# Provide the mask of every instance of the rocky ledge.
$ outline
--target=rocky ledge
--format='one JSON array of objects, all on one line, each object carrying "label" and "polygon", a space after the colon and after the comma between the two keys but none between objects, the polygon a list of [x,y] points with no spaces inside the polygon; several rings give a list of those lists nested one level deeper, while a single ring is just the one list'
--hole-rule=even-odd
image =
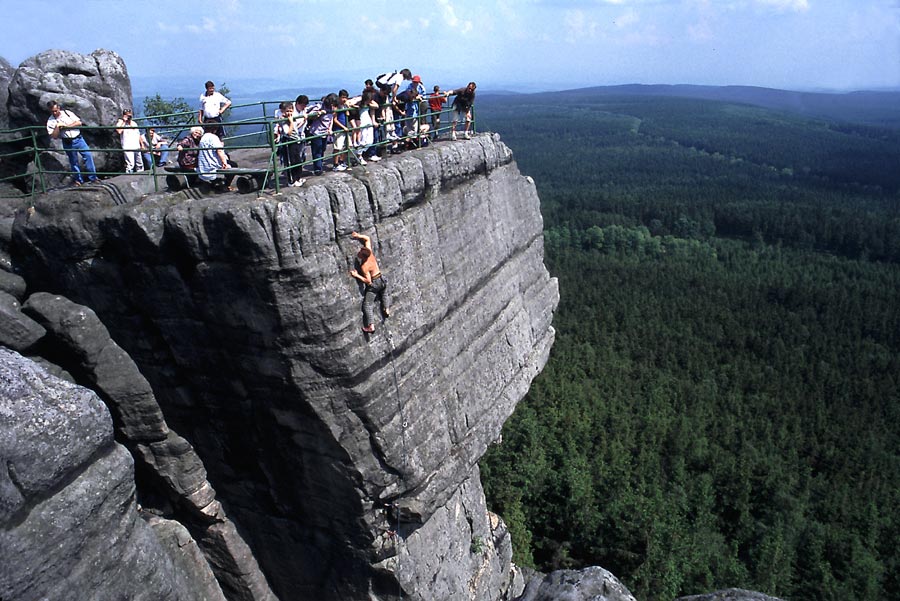
[{"label": "rocky ledge", "polygon": [[[200,458],[209,483],[274,592],[280,599],[502,599],[514,594],[509,537],[501,521],[486,510],[476,464],[544,364],[553,341],[552,313],[558,301],[557,285],[543,266],[542,223],[534,183],[519,173],[508,148],[496,136],[483,134],[470,141],[440,144],[362,168],[310,180],[306,186],[259,199],[233,195],[193,198],[183,194],[151,194],[125,204],[105,187],[86,187],[47,194],[16,215],[12,231],[11,262],[28,283],[28,291],[61,295],[92,310],[145,377],[162,413],[148,428],[179,442],[176,448]],[[354,230],[369,234],[388,283],[394,311],[370,337],[361,333],[361,289],[348,275],[359,244],[348,236]],[[137,456],[158,464],[167,454],[141,453],[142,430],[136,426],[119,437]],[[153,511],[155,482],[137,472],[138,496]],[[40,348],[40,330],[35,329],[22,348]],[[216,546],[202,549],[216,572]],[[118,426],[126,408],[112,408]]]}]

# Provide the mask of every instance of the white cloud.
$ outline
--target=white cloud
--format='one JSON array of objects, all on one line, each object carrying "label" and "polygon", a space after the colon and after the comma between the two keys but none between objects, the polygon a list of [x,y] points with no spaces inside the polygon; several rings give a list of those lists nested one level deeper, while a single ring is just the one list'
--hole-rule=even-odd
[{"label": "white cloud", "polygon": [[158,21],[157,24],[157,28],[162,32],[166,34],[176,34],[181,32],[181,28],[178,24],[174,24]]},{"label": "white cloud", "polygon": [[698,42],[704,42],[712,40],[714,37],[712,27],[707,19],[702,19],[695,23],[688,25],[687,29],[688,37],[692,40]]},{"label": "white cloud", "polygon": [[597,22],[590,18],[583,10],[577,9],[565,10],[563,16],[564,36],[565,40],[570,43],[575,43],[581,40],[587,39],[595,37],[599,27]]},{"label": "white cloud", "polygon": [[762,6],[774,8],[781,12],[793,11],[794,12],[804,12],[809,10],[809,0],[754,0],[755,3]]},{"label": "white cloud", "polygon": [[450,2],[450,0],[438,0],[438,4],[442,7],[441,12],[445,24],[463,34],[467,34],[473,30],[473,21],[461,19],[457,17],[455,8]]},{"label": "white cloud", "polygon": [[193,34],[210,33],[215,33],[217,29],[216,21],[208,17],[203,17],[201,25],[190,24],[186,26],[186,30]]},{"label": "white cloud", "polygon": [[627,28],[639,22],[640,20],[640,15],[634,10],[630,9],[616,19],[614,21],[615,26],[619,29]]},{"label": "white cloud", "polygon": [[387,17],[380,17],[376,19],[372,19],[368,16],[364,14],[359,16],[358,20],[354,25],[355,28],[363,29],[372,34],[376,34],[380,35],[386,32],[390,32],[392,36],[399,35],[412,29],[412,22],[408,19],[404,19],[398,22],[396,19]]}]

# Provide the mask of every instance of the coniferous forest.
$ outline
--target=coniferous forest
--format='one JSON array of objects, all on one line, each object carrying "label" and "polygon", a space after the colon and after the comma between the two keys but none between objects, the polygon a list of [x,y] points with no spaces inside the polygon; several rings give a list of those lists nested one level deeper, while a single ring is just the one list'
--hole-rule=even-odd
[{"label": "coniferous forest", "polygon": [[554,322],[558,336],[548,364],[481,464],[490,507],[504,517],[513,537],[516,563],[546,570],[601,565],[616,574],[640,600],[666,600],[727,587],[742,587],[793,600],[900,599],[900,201],[900,130],[849,121],[824,120],[745,105],[687,98],[603,95],[580,92],[478,99],[479,129],[499,132],[525,174],[534,178],[542,201],[547,266],[560,283],[561,301]]}]

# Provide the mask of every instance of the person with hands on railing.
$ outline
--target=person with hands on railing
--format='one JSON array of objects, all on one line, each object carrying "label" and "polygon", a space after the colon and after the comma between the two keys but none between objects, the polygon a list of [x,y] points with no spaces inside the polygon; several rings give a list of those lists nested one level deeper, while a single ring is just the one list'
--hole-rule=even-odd
[{"label": "person with hands on railing", "polygon": [[[200,107],[198,115],[198,122],[202,124],[212,122],[222,124],[222,115],[232,104],[231,100],[226,97],[215,89],[215,83],[208,80],[205,84],[205,93],[199,97]],[[214,133],[219,137],[225,137],[225,128],[219,125]]]},{"label": "person with hands on railing", "polygon": [[456,128],[459,121],[464,119],[465,123],[464,138],[471,139],[470,129],[472,121],[472,108],[475,98],[476,82],[470,82],[466,87],[452,90],[446,93],[447,97],[453,95],[456,97],[452,104],[454,110],[452,119],[451,140],[457,140]]},{"label": "person with hands on railing", "polygon": [[302,136],[301,128],[305,121],[301,118],[295,118],[294,110],[295,106],[294,102],[286,101],[280,104],[280,116],[281,120],[276,127],[276,132],[281,158],[284,165],[288,185],[294,187],[300,187],[305,181],[300,176],[302,169],[300,148],[299,144]]}]

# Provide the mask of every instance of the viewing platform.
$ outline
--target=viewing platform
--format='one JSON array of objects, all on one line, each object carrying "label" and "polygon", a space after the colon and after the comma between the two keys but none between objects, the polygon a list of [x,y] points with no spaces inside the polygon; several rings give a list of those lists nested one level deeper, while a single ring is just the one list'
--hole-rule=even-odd
[{"label": "viewing platform", "polygon": [[[294,169],[294,181],[327,174],[340,164],[336,171],[364,169],[369,162],[436,144],[475,135],[474,107],[470,131],[466,133],[461,121],[454,131],[454,109],[447,108],[439,112],[429,112],[427,100],[422,100],[419,116],[377,120],[373,126],[349,126],[346,132],[317,135],[307,132],[298,140],[282,141],[278,135],[279,125],[287,121],[278,116],[279,101],[262,101],[232,106],[225,114],[223,144],[232,168],[215,171],[222,181],[212,184],[200,180],[197,172],[179,167],[177,145],[190,134],[191,127],[201,126],[195,111],[137,117],[133,120],[143,136],[150,127],[165,141],[159,149],[141,148],[146,169],[133,173],[125,173],[123,156],[126,149],[111,146],[119,137],[112,125],[85,125],[78,128],[86,139],[97,169],[98,182],[83,185],[125,184],[144,193],[189,190],[199,194],[233,191],[244,194],[278,194],[289,184],[287,172]],[[49,138],[44,124],[0,131],[0,198],[22,198],[74,187],[61,141]],[[354,145],[355,134],[368,127],[374,130],[374,143],[364,148]],[[285,149],[290,144],[300,145],[300,161],[287,163]],[[311,143],[324,138],[326,143],[323,155],[313,159]],[[335,151],[334,140],[337,134],[346,136],[350,146]],[[355,108],[337,108],[332,114],[348,113]],[[321,161],[321,169],[314,169],[314,161]],[[371,112],[381,114],[384,106]],[[361,153],[367,151],[368,161]]]}]

